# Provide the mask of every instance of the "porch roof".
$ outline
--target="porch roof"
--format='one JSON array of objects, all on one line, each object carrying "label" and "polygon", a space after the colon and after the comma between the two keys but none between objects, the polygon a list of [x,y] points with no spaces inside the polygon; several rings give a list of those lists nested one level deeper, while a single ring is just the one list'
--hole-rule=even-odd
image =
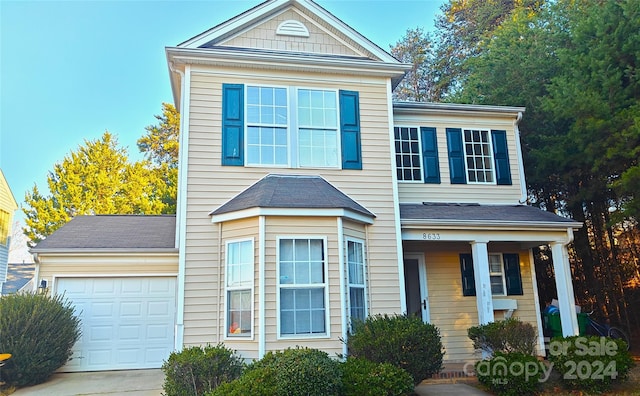
[{"label": "porch roof", "polygon": [[552,228],[581,228],[581,223],[532,206],[524,205],[483,205],[475,203],[446,203],[424,202],[422,203],[412,203],[400,204],[400,216],[402,224],[449,225],[470,224],[494,226],[510,226],[514,225],[525,226],[529,225],[538,227],[542,226]]}]

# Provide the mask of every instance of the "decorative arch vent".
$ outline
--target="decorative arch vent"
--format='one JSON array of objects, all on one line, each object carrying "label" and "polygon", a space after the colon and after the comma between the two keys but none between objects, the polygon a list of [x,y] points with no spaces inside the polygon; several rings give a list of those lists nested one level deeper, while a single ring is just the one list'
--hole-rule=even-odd
[{"label": "decorative arch vent", "polygon": [[279,24],[276,31],[276,35],[296,36],[303,37],[309,37],[309,32],[305,25],[299,21],[293,20],[286,20]]}]

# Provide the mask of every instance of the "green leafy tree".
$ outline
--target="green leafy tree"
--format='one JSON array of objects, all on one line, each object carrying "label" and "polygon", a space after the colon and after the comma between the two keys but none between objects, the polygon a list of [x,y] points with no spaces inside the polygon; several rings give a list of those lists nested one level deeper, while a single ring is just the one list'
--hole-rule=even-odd
[{"label": "green leafy tree", "polygon": [[179,139],[180,119],[180,115],[172,104],[162,103],[162,114],[154,116],[159,122],[155,125],[150,125],[145,128],[147,133],[137,141],[139,151],[145,154],[146,158],[154,164],[154,171],[156,175],[162,182],[156,186],[158,195],[162,197],[162,200],[165,205],[163,213],[176,213],[178,177]]},{"label": "green leafy tree", "polygon": [[438,100],[435,89],[436,83],[434,70],[435,58],[433,41],[430,35],[426,33],[421,28],[407,29],[405,36],[393,46],[391,48],[391,54],[397,59],[402,62],[411,64],[412,68],[408,71],[403,79],[394,90],[394,99],[404,101],[433,101]]},{"label": "green leafy tree", "polygon": [[105,132],[101,139],[90,141],[85,140],[85,144],[65,157],[63,161],[54,165],[53,171],[49,173],[47,180],[50,195],[46,196],[42,194],[36,185],[25,196],[26,207],[22,209],[26,216],[26,224],[25,233],[34,245],[74,217],[78,215],[109,214],[157,214],[162,213],[166,205],[158,194],[156,187],[160,184],[158,173],[151,170],[147,161],[132,163],[128,161],[127,150],[119,146],[117,140],[109,132]]}]

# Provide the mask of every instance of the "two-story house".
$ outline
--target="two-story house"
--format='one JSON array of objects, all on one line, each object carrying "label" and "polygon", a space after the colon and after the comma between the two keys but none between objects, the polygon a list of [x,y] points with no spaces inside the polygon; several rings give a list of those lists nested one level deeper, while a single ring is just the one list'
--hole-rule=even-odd
[{"label": "two-story house", "polygon": [[[93,216],[74,219],[32,250],[38,257],[37,279],[48,281],[48,287],[81,303],[85,320],[83,338],[71,370],[158,367],[171,349],[222,342],[248,359],[260,358],[265,352],[299,345],[321,349],[333,355],[343,352],[351,321],[377,314],[413,313],[440,328],[446,350],[445,361],[466,361],[476,358],[466,330],[471,326],[513,315],[538,327],[542,352],[542,334],[532,247],[551,245],[564,334],[578,334],[567,249],[578,223],[526,205],[526,189],[517,127],[525,109],[516,107],[394,102],[391,93],[409,68],[311,0],[269,0],[166,51],[175,103],[181,114],[180,168],[177,216]],[[151,338],[159,340],[156,345],[145,344]]]}]

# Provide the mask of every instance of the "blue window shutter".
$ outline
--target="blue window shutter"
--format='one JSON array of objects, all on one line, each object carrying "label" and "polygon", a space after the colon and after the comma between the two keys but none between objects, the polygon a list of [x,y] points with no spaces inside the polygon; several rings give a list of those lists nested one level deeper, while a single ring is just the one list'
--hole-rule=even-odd
[{"label": "blue window shutter", "polygon": [[460,260],[462,280],[462,286],[463,296],[476,296],[474,273],[472,254],[460,254]]},{"label": "blue window shutter", "polygon": [[464,148],[462,140],[462,130],[459,128],[446,128],[447,144],[449,160],[449,167],[451,184],[466,184],[465,161]]},{"label": "blue window shutter", "polygon": [[222,101],[222,165],[231,166],[244,166],[244,113],[244,86],[241,84],[223,84]]},{"label": "blue window shutter", "polygon": [[521,276],[519,254],[509,254],[505,253],[503,256],[505,276],[506,283],[507,295],[523,295],[522,281]]},{"label": "blue window shutter", "polygon": [[491,131],[494,154],[494,158],[496,174],[496,183],[499,185],[511,185],[512,183],[509,160],[507,146],[506,131],[502,130],[493,130]]},{"label": "blue window shutter", "polygon": [[424,183],[430,183],[439,184],[441,181],[440,177],[438,153],[436,132],[436,128],[430,127],[421,127],[422,153],[424,179]]},{"label": "blue window shutter", "polygon": [[362,169],[361,142],[359,112],[359,93],[354,91],[346,91],[342,90],[339,92],[340,110],[341,142],[342,154],[342,169]]}]

